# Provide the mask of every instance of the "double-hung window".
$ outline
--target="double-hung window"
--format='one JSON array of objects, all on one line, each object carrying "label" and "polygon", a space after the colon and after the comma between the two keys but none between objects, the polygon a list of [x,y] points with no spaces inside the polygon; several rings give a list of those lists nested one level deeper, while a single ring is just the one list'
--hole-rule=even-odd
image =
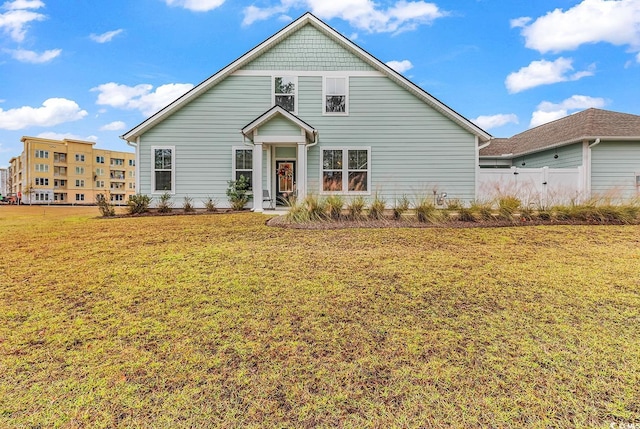
[{"label": "double-hung window", "polygon": [[249,185],[248,189],[252,189],[253,160],[253,149],[237,148],[233,148],[233,179],[238,181],[242,175],[245,178]]},{"label": "double-hung window", "polygon": [[353,193],[368,193],[370,188],[370,148],[328,148],[322,150],[322,192]]},{"label": "double-hung window", "polygon": [[153,181],[152,188],[153,192],[162,192],[164,191],[174,193],[175,191],[175,147],[152,147],[152,155],[154,162]]},{"label": "double-hung window", "polygon": [[295,114],[297,110],[297,77],[287,76],[276,76],[274,79],[274,97],[273,104],[279,106],[288,111]]},{"label": "double-hung window", "polygon": [[323,101],[324,105],[323,110],[323,114],[334,115],[344,115],[348,114],[348,78],[344,77],[324,77],[323,96]]}]

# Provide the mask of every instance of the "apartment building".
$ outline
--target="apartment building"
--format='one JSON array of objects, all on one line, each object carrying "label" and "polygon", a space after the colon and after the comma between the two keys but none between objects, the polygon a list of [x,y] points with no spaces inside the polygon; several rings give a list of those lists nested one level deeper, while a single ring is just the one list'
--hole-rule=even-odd
[{"label": "apartment building", "polygon": [[22,154],[11,159],[9,170],[10,193],[20,198],[22,204],[95,204],[98,195],[108,196],[114,204],[125,204],[129,196],[135,194],[135,153],[106,150],[94,148],[94,142],[65,139],[63,141],[24,136],[21,140],[24,145]]}]

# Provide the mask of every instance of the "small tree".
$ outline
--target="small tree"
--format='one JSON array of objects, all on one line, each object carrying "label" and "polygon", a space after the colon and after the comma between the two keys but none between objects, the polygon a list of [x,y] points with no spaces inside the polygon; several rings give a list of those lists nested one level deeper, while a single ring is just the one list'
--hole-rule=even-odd
[{"label": "small tree", "polygon": [[111,203],[109,193],[106,197],[104,194],[98,194],[96,197],[97,204],[100,212],[103,217],[110,217],[115,216],[115,206]]},{"label": "small tree", "polygon": [[228,187],[226,191],[229,201],[233,210],[242,210],[250,198],[248,193],[249,189],[249,182],[247,178],[243,175],[237,180],[228,181]]}]

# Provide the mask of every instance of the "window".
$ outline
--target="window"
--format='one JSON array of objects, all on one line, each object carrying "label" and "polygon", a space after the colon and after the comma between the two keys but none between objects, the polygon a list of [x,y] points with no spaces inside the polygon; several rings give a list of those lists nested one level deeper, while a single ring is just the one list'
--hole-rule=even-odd
[{"label": "window", "polygon": [[35,157],[38,158],[49,158],[49,153],[48,151],[40,150],[36,150],[35,153]]},{"label": "window", "polygon": [[85,198],[84,194],[76,194],[75,199],[77,201],[84,201],[85,199]]},{"label": "window", "polygon": [[101,180],[97,180],[95,183],[96,188],[104,188],[105,186],[105,182]]},{"label": "window", "polygon": [[49,184],[49,179],[47,178],[35,178],[35,185],[38,186],[48,186]]},{"label": "window", "polygon": [[105,159],[104,156],[96,156],[96,163],[104,164],[105,163]]},{"label": "window", "polygon": [[84,187],[85,185],[85,181],[81,179],[77,179],[79,180],[76,180],[75,185],[77,187]]},{"label": "window", "polygon": [[[174,179],[175,171],[174,167],[175,153],[175,149],[172,147],[152,147],[152,154],[154,161],[153,183],[152,188],[153,192],[165,191],[174,192]],[[122,177],[124,180],[124,172]]]},{"label": "window", "polygon": [[49,170],[49,165],[47,164],[35,164],[35,171],[38,172],[48,172]]},{"label": "window", "polygon": [[116,159],[112,158],[111,161],[111,165],[114,166],[123,166],[124,164],[124,159]]},{"label": "window", "polygon": [[129,185],[129,189],[135,189],[135,183],[131,183],[130,181]]},{"label": "window", "polygon": [[112,194],[110,197],[111,201],[124,201],[124,195],[122,194]]},{"label": "window", "polygon": [[66,161],[66,154],[64,153],[55,153],[54,151],[54,162],[59,163],[65,163]]},{"label": "window", "polygon": [[131,170],[129,172],[129,176],[130,178],[134,178],[135,176],[135,171]]},{"label": "window", "polygon": [[84,162],[85,160],[85,155],[83,154],[75,154],[75,161],[78,162]]},{"label": "window", "polygon": [[101,168],[96,168],[96,176],[103,176],[105,173],[105,169]]},{"label": "window", "polygon": [[324,114],[347,114],[348,110],[347,106],[348,100],[348,81],[346,77],[325,77],[324,84]]},{"label": "window", "polygon": [[49,194],[47,193],[42,193],[38,192],[36,193],[35,194],[35,201],[49,201]]},{"label": "window", "polygon": [[130,167],[131,165],[132,167],[135,166],[135,160],[130,159],[128,162]]},{"label": "window", "polygon": [[84,174],[85,172],[85,171],[84,167],[75,167],[75,173],[78,174]]},{"label": "window", "polygon": [[370,150],[360,148],[346,149],[324,149],[322,152],[322,192],[338,192],[359,193],[368,192],[370,176],[369,172],[370,158]]},{"label": "window", "polygon": [[253,149],[246,149],[234,148],[233,153],[233,180],[239,180],[242,175],[247,179],[249,185],[249,189],[252,189],[253,155]]},{"label": "window", "polygon": [[285,77],[274,77],[274,105],[280,106],[286,110],[293,113],[297,111],[296,89],[297,85],[297,77]]}]

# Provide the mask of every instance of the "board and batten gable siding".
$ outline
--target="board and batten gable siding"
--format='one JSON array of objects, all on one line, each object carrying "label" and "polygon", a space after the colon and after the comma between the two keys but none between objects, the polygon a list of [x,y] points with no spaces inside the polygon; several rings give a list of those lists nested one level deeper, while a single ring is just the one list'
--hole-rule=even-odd
[{"label": "board and batten gable siding", "polygon": [[243,141],[240,129],[271,107],[271,83],[269,77],[255,76],[229,76],[211,89],[183,107],[142,135],[138,149],[140,156],[140,192],[148,195],[159,194],[151,191],[151,177],[153,173],[153,161],[151,157],[151,146],[175,146],[175,194],[173,198],[174,204],[179,205],[185,196],[192,197],[198,206],[207,196],[216,199],[221,206],[227,205],[226,189],[228,180],[232,179],[232,147],[243,147]]},{"label": "board and batten gable siding", "polygon": [[274,70],[281,71],[285,70],[300,71],[374,71],[374,68],[311,25],[306,25],[243,67],[242,70]]},{"label": "board and batten gable siding", "polygon": [[434,191],[447,193],[449,197],[469,201],[475,199],[475,136],[441,114],[414,95],[386,77],[373,77],[353,76],[349,78],[349,116],[322,115],[322,77],[299,77],[300,96],[299,105],[299,116],[319,131],[319,144],[308,151],[308,190],[312,193],[321,193],[320,181],[321,173],[321,149],[331,147],[367,147],[371,149],[371,196],[377,193],[391,205],[403,195],[413,198],[432,196]]},{"label": "board and batten gable siding", "polygon": [[631,199],[640,197],[640,189],[636,184],[636,175],[640,175],[640,141],[634,142],[627,141],[619,142],[607,142],[600,143],[591,149],[591,192],[593,196],[607,196],[624,199]]},{"label": "board and batten gable siding", "polygon": [[[520,168],[540,168],[544,167],[555,168],[575,168],[583,165],[583,143],[576,143],[570,145],[558,147],[557,149],[552,149],[513,158],[513,166]],[[521,165],[524,160],[525,166]],[[554,158],[557,153],[558,157]]]}]

